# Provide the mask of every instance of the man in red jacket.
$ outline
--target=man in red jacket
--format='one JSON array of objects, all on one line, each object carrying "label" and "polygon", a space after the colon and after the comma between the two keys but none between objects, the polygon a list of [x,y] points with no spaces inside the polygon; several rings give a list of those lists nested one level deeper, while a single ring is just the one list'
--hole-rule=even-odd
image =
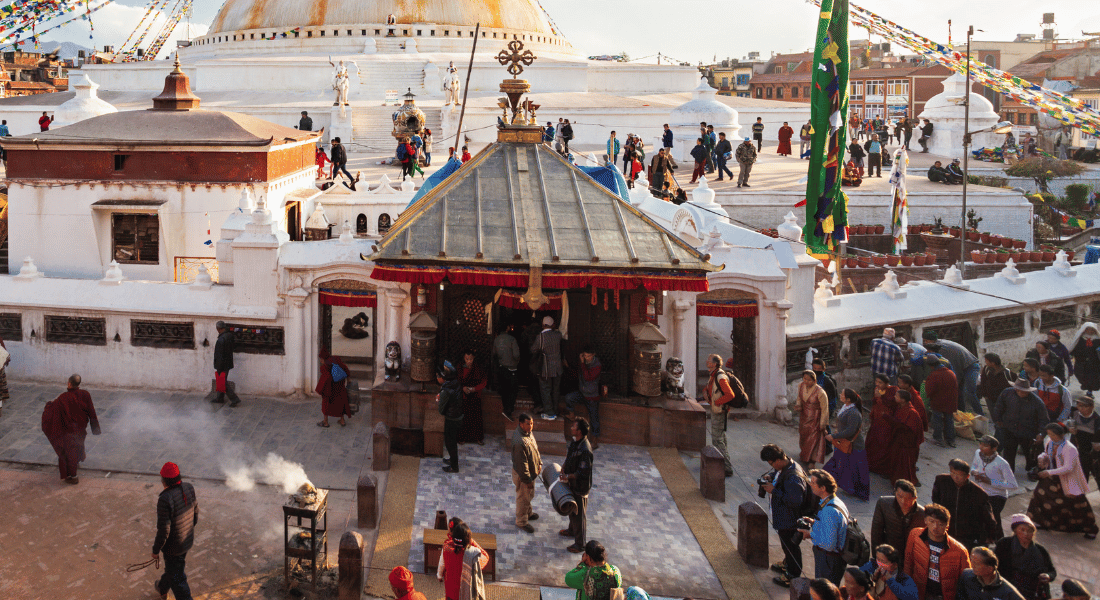
[{"label": "man in red jacket", "polygon": [[925,363],[932,370],[923,383],[922,397],[927,398],[931,412],[930,418],[933,428],[933,438],[932,443],[941,447],[945,445],[955,448],[955,432],[953,416],[958,407],[958,388],[956,375],[934,356],[926,356]]}]

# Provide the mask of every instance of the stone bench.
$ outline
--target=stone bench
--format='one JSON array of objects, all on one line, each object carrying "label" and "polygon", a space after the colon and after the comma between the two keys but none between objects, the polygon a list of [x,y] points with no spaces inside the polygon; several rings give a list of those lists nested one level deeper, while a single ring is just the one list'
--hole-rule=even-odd
[{"label": "stone bench", "polygon": [[[436,529],[423,529],[424,536],[423,540],[425,572],[433,575],[438,566],[441,559],[442,548],[448,534],[448,530]],[[489,558],[483,573],[496,581],[495,575],[497,543],[495,535],[491,534],[472,532],[472,537],[480,547],[485,550]]]}]

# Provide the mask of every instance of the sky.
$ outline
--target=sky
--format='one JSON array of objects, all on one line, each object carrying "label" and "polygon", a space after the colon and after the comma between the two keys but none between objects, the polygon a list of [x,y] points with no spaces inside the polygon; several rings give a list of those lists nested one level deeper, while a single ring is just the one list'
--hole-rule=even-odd
[{"label": "sky", "polygon": [[[631,58],[640,59],[660,53],[690,63],[743,57],[752,50],[766,57],[772,52],[801,52],[812,48],[818,9],[804,0],[540,0],[560,30],[583,55],[627,53]],[[975,33],[975,40],[1013,40],[1018,32],[1040,34],[1042,12],[1054,12],[1060,37],[1080,38],[1082,30],[1100,32],[1100,3],[1095,0],[990,0],[927,0],[917,3],[894,0],[861,0],[859,5],[924,36],[942,42],[947,42],[947,20],[953,20],[953,41],[964,40],[967,24],[984,31]],[[73,42],[86,46],[121,45],[145,13],[144,1],[120,0],[92,15],[96,27],[91,41],[87,24],[81,21],[46,34],[47,39]],[[191,25],[192,35],[204,34],[221,4],[221,0],[195,0]],[[166,47],[174,47],[174,40],[182,37],[185,27],[182,22]],[[865,30],[853,28],[852,37],[866,38]]]}]

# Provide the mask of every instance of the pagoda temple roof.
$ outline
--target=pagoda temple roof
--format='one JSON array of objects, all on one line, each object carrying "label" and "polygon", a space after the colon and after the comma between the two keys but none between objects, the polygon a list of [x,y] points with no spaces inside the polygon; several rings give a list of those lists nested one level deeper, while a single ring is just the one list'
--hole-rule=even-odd
[{"label": "pagoda temple roof", "polygon": [[720,270],[702,254],[631,206],[543,143],[496,142],[485,149],[408,208],[369,258],[380,266],[401,264],[443,267],[457,266],[524,269],[533,266],[555,271],[633,271],[641,278],[648,272],[675,272],[699,274]]}]

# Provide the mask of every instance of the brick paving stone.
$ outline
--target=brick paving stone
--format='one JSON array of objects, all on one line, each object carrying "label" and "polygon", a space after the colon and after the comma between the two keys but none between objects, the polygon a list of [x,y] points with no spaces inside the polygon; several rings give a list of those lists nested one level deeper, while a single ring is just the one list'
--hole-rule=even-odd
[{"label": "brick paving stone", "polygon": [[[679,597],[725,598],[722,587],[671,497],[649,455],[643,448],[603,445],[595,452],[594,487],[589,497],[588,538],[600,540],[608,549],[609,561],[622,571],[625,585],[639,585],[651,593]],[[540,514],[534,535],[523,532],[514,527],[514,487],[511,480],[511,462],[500,438],[487,438],[485,445],[467,444],[460,446],[460,474],[443,474],[438,457],[421,461],[409,569],[423,573],[422,529],[433,527],[436,509],[446,510],[448,515],[461,517],[475,531],[497,535],[498,580],[562,587],[564,574],[578,563],[578,557],[564,551],[571,541],[558,535],[558,530],[567,527],[567,519],[556,514],[541,483],[537,483],[533,509]]]}]

